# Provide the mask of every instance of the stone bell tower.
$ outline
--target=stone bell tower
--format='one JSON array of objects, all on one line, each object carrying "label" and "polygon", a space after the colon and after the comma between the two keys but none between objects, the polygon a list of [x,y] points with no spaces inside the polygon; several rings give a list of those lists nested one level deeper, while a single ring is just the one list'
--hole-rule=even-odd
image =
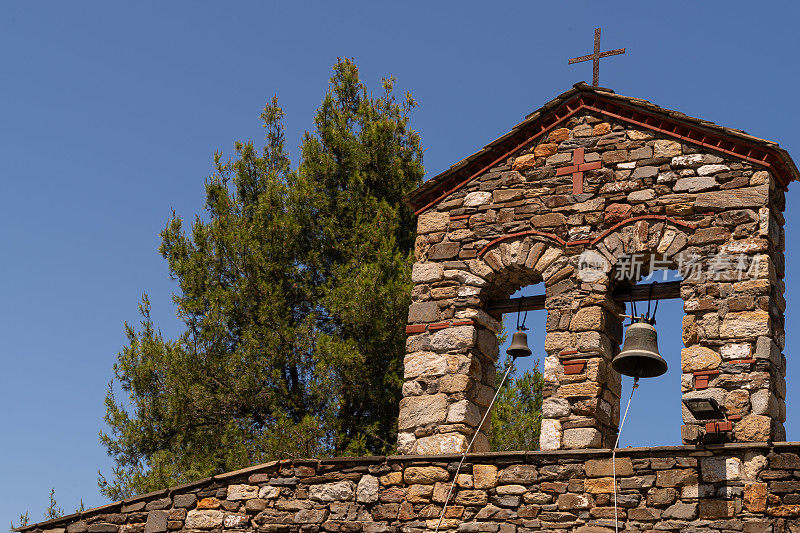
[{"label": "stone bell tower", "polygon": [[472,452],[489,450],[488,427],[477,428],[493,395],[503,301],[524,285],[542,284],[547,313],[545,346],[531,346],[537,354],[546,353],[541,449],[612,447],[620,419],[620,377],[610,365],[621,344],[623,301],[619,296],[654,268],[677,268],[684,279],[658,297],[679,297],[684,301],[681,391],[675,390],[673,402],[692,397],[713,398],[725,409],[725,419],[711,425],[695,419],[685,407],[680,432],[684,443],[696,442],[709,432],[731,441],[785,440],[784,273],[784,192],[799,173],[792,159],[777,144],[601,88],[578,84],[514,126],[511,131],[424,184],[407,198],[419,216],[402,399],[400,408],[398,448],[402,454],[460,453],[478,431]]}]

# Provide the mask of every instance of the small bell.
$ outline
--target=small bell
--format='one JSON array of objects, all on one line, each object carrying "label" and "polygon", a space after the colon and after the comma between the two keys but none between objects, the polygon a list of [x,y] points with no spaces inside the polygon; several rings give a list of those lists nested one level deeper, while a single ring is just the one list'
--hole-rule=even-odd
[{"label": "small bell", "polygon": [[638,378],[658,377],[667,371],[667,362],[660,356],[657,345],[657,332],[653,325],[641,319],[636,319],[627,329],[623,346],[620,352],[612,361],[612,367],[621,374]]},{"label": "small bell", "polygon": [[528,346],[526,332],[519,330],[513,334],[511,344],[507,350],[508,355],[514,358],[531,356],[532,352]]}]

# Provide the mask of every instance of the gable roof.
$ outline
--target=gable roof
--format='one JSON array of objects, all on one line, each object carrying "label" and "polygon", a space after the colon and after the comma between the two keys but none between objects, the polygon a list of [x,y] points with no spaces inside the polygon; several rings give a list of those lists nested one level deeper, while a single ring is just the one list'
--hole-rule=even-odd
[{"label": "gable roof", "polygon": [[456,163],[406,196],[406,200],[419,215],[486,171],[522,150],[581,110],[587,110],[598,113],[693,144],[761,165],[770,170],[784,190],[789,183],[800,177],[800,173],[788,153],[775,142],[754,137],[741,130],[730,128],[660,107],[646,100],[619,95],[610,89],[590,86],[581,82],[529,115],[507,133],[487,145],[479,151]]}]

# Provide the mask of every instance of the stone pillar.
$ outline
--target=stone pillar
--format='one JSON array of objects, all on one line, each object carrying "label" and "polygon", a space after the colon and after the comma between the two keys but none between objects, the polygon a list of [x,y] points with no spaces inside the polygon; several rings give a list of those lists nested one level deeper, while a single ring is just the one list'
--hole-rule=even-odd
[{"label": "stone pillar", "polygon": [[[725,410],[726,419],[717,424],[696,420],[684,406],[682,436],[684,443],[698,442],[707,433],[723,433],[726,440],[749,441],[785,440],[785,384],[786,362],[782,352],[784,344],[783,254],[784,244],[782,213],[784,197],[780,189],[772,185],[770,195],[764,194],[761,209],[734,209],[739,206],[716,205],[715,226],[695,233],[688,243],[705,247],[703,275],[685,283],[683,338],[686,347],[681,353],[683,398],[714,398]],[[713,263],[721,254],[731,254],[740,263],[734,268],[726,268],[724,272],[714,273]],[[769,179],[766,171],[754,174],[754,179]],[[708,249],[710,239],[715,245]],[[689,248],[686,253],[700,250]]]},{"label": "stone pillar", "polygon": [[[459,260],[459,256],[475,256],[474,252],[461,250],[459,243],[444,240],[444,229],[452,229],[448,212],[431,211],[419,217],[418,233],[425,246],[412,270],[414,286],[408,320],[407,356],[404,361],[404,382],[398,425],[398,451],[403,454],[438,454],[463,452],[474,435],[494,394],[495,376],[495,363],[498,357],[498,343],[496,335],[501,329],[499,322],[480,310],[479,290],[488,285],[487,278],[493,274],[493,270],[477,259]],[[488,424],[479,432],[471,451],[489,451]]]},{"label": "stone pillar", "polygon": [[[617,351],[621,336],[621,323],[618,315],[623,311],[609,296],[607,275],[589,284],[580,279],[580,269],[564,285],[562,281],[560,291],[551,295],[548,290],[548,315],[545,347],[543,417],[539,448],[546,450],[570,448],[597,448],[613,446],[619,422],[620,375],[611,368],[611,361]],[[579,258],[573,256],[573,263]]]}]

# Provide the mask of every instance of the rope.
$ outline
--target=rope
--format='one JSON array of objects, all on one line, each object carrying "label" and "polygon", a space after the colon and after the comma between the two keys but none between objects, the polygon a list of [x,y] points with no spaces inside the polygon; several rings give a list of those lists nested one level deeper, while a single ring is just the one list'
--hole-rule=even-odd
[{"label": "rope", "polygon": [[617,438],[612,453],[612,469],[614,496],[615,531],[615,533],[618,533],[618,514],[617,497],[616,474],[615,457],[621,434],[628,412],[634,392],[638,387],[639,378],[635,376],[631,392],[618,433]]},{"label": "rope", "polygon": [[496,390],[495,394],[488,407],[482,419],[466,449],[463,453],[449,490],[438,522],[435,531],[438,532],[455,485],[461,468],[466,457],[491,410],[492,407],[509,373],[513,366],[513,362],[509,365],[499,385]]}]

